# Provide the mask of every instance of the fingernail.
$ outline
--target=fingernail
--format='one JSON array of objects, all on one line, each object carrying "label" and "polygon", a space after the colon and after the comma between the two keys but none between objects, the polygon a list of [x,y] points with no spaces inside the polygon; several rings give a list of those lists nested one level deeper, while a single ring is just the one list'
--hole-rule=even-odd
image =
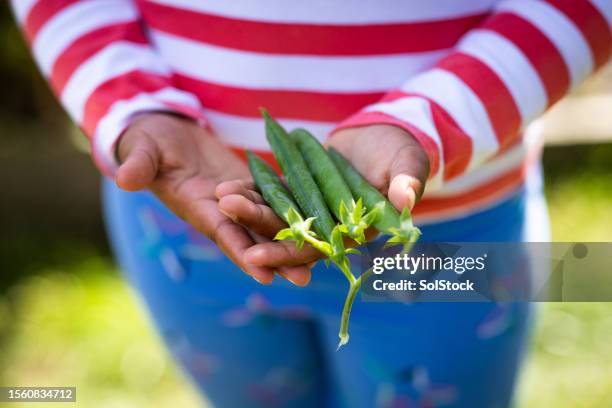
[{"label": "fingernail", "polygon": [[297,286],[300,286],[284,273],[279,270],[277,270],[276,273],[291,283]]},{"label": "fingernail", "polygon": [[408,197],[407,199],[408,201],[408,206],[410,210],[412,210],[416,202],[416,194],[415,190],[411,187],[409,187],[406,189],[406,193]]},{"label": "fingernail", "polygon": [[220,208],[219,207],[219,211],[227,217],[231,219],[232,221],[237,222],[238,220],[235,214],[232,214],[227,212]]},{"label": "fingernail", "polygon": [[299,286],[301,287],[302,285],[298,283],[291,278],[285,275],[281,275],[291,283],[294,285]]},{"label": "fingernail", "polygon": [[268,285],[272,282],[269,282],[263,281],[259,279],[255,276],[251,275],[251,276],[254,280],[260,284],[264,285]]}]

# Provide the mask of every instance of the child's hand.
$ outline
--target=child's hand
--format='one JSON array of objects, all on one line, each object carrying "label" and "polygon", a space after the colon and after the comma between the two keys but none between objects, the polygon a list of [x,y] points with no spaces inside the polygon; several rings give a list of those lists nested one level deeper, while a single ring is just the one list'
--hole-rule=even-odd
[{"label": "child's hand", "polygon": [[386,195],[393,205],[400,211],[407,207],[411,210],[422,194],[429,174],[429,161],[425,151],[412,135],[399,127],[388,125],[372,125],[343,130],[336,133],[327,143],[327,147],[333,147],[345,156],[362,175],[373,185]]},{"label": "child's hand", "polygon": [[[252,234],[219,211],[217,200],[214,194],[216,185],[226,180],[250,178],[247,166],[217,139],[192,121],[167,114],[147,114],[137,119],[124,133],[118,146],[118,155],[122,163],[117,173],[116,182],[119,187],[128,191],[150,189],[176,214],[213,240],[225,254],[248,274],[261,283],[270,283],[274,276],[274,270],[266,266],[257,266],[245,263],[245,251],[257,242],[265,242],[263,238]],[[310,270],[306,266],[282,267],[280,273],[296,284],[306,284],[310,276]]]},{"label": "child's hand", "polygon": [[[398,127],[387,125],[373,125],[344,130],[337,133],[328,141],[327,145],[333,147],[345,156],[367,180],[384,193],[399,211],[408,206],[411,210],[422,193],[428,176],[429,166],[427,155],[421,146],[410,134]],[[217,195],[220,199],[219,204],[223,211],[238,222],[255,231],[271,236],[279,229],[284,227],[284,223],[274,215],[271,209],[265,206],[260,196],[253,191],[254,187],[243,182],[231,181],[217,186]],[[291,241],[259,243],[245,251],[244,262],[256,265],[276,267],[283,265],[305,264],[320,258],[320,254],[310,246],[298,251]]]}]

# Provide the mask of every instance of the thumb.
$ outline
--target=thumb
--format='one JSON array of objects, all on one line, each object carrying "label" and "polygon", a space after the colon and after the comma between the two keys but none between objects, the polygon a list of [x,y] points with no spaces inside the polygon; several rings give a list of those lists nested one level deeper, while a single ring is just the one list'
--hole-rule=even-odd
[{"label": "thumb", "polygon": [[392,204],[400,211],[406,208],[412,209],[422,194],[429,174],[429,162],[426,154],[422,147],[415,140],[411,139],[410,143],[399,150],[391,164],[390,169],[390,181],[388,193],[388,197]]},{"label": "thumb", "polygon": [[159,151],[155,142],[145,134],[139,134],[133,139],[123,137],[120,143],[125,142],[123,146],[119,145],[119,152],[123,162],[117,171],[116,182],[119,187],[127,191],[138,191],[147,188],[155,179],[158,171],[159,155]]}]

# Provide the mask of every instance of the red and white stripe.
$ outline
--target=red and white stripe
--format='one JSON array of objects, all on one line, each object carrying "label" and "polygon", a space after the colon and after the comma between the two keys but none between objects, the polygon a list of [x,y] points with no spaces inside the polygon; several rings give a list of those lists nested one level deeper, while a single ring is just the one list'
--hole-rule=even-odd
[{"label": "red and white stripe", "polygon": [[[475,205],[479,198],[492,201],[499,191],[520,181],[524,174],[522,154],[513,149],[522,130],[532,120],[609,59],[612,42],[610,31],[612,2],[597,2],[562,0],[535,1],[531,0],[505,0],[496,5],[494,13],[478,27],[463,37],[454,50],[427,71],[412,78],[386,97],[386,102],[368,107],[342,124],[341,128],[385,121],[372,113],[393,115],[393,122],[419,135],[442,147],[427,149],[431,161],[442,164],[433,167],[432,178],[439,178],[438,172],[443,172],[446,182],[439,191],[430,187],[416,213],[440,215],[446,210],[462,212],[461,206]],[[431,109],[405,110],[398,115],[404,103],[419,96]],[[448,145],[471,145],[471,149],[448,150]],[[434,123],[435,131],[422,125],[423,122]]]},{"label": "red and white stripe", "polygon": [[47,76],[58,97],[70,115],[86,132],[92,140],[94,157],[98,165],[105,174],[112,175],[117,165],[114,153],[114,144],[133,116],[145,111],[158,110],[175,111],[202,120],[200,104],[194,94],[174,87],[171,69],[150,45],[140,23],[141,14],[131,1],[121,0],[13,0],[13,7],[18,21],[22,24],[34,56],[43,74]]},{"label": "red and white stripe", "polygon": [[415,212],[420,221],[432,221],[461,214],[497,202],[523,184],[526,162],[535,150],[519,138],[525,126],[610,58],[612,3],[608,0],[482,0],[394,1],[315,0],[301,3],[278,0],[239,0],[224,2],[209,0],[12,0],[13,7],[39,65],[68,112],[92,139],[94,156],[102,169],[111,176],[115,167],[114,150],[117,139],[134,116],[152,110],[169,110],[204,121],[239,155],[250,148],[272,162],[257,109],[263,105],[287,127],[307,127],[322,141],[333,131],[352,126],[385,123],[404,127],[418,139],[430,157],[431,179]]}]

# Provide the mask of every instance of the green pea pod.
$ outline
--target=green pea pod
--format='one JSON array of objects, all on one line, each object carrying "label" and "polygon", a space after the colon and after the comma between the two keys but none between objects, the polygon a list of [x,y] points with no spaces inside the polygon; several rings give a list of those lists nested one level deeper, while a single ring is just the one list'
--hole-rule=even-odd
[{"label": "green pea pod", "polygon": [[261,193],[265,201],[273,210],[277,215],[287,223],[289,227],[279,231],[275,237],[278,240],[294,240],[297,248],[302,248],[304,242],[307,242],[320,251],[327,255],[332,253],[331,244],[318,240],[315,233],[310,230],[314,218],[310,218],[304,219],[297,205],[277,174],[270,166],[257,156],[251,152],[247,150],[248,164],[257,188]]},{"label": "green pea pod", "polygon": [[375,215],[368,214],[364,216],[365,209],[359,199],[355,202],[352,192],[323,146],[311,133],[303,129],[296,129],[291,132],[290,136],[300,152],[319,188],[330,210],[341,223],[341,231],[359,243],[363,243],[365,239],[364,231],[368,228]]},{"label": "green pea pod", "polygon": [[289,133],[291,138],[294,141],[323,195],[330,209],[337,219],[340,219],[340,208],[342,201],[348,206],[353,200],[352,193],[333,162],[327,154],[325,149],[314,136],[304,129],[296,129]]},{"label": "green pea pod", "polygon": [[305,216],[314,218],[313,226],[318,235],[330,243],[335,224],[333,218],[328,209],[323,196],[316,183],[309,171],[307,166],[299,151],[284,129],[264,110],[262,111],[266,126],[266,136],[276,159],[280,166],[285,176],[290,189],[297,203]]},{"label": "green pea pod", "polygon": [[298,206],[295,202],[290,193],[284,185],[279,177],[271,167],[254,153],[247,151],[248,165],[256,186],[261,193],[265,201],[274,211],[279,217],[289,224],[289,209],[292,208],[301,216]]}]

